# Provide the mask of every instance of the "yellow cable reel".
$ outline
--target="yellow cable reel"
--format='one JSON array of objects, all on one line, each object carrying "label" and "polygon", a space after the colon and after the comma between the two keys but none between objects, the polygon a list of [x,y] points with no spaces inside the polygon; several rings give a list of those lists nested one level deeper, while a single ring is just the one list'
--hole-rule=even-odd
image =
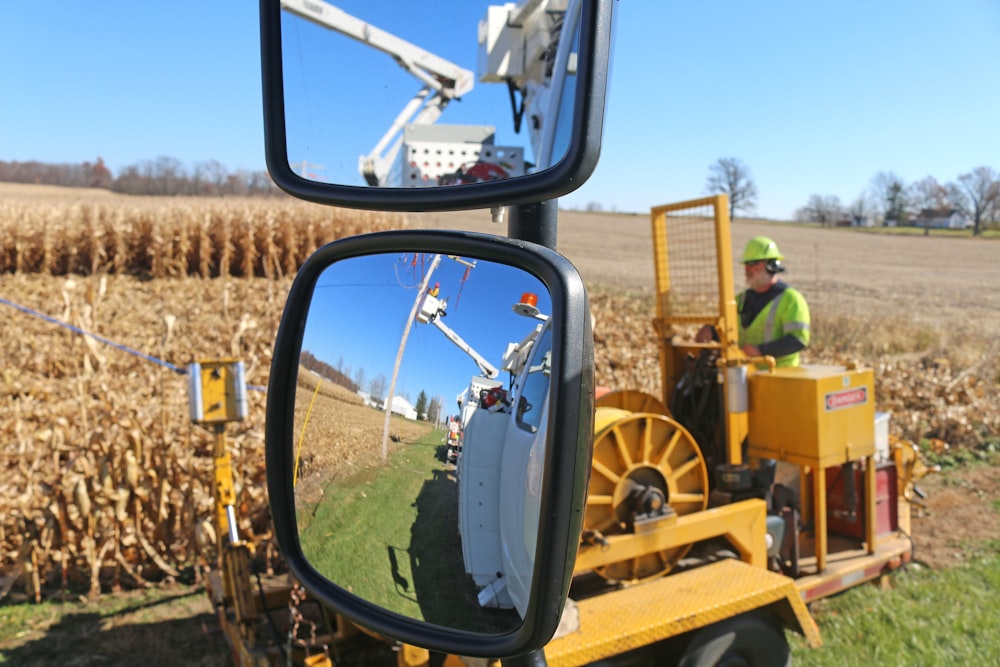
[{"label": "yellow cable reel", "polygon": [[[598,405],[595,416],[594,458],[583,525],[584,535],[598,538],[636,533],[636,526],[648,525],[673,514],[680,516],[704,510],[708,503],[709,488],[706,464],[695,439],[683,426],[667,415],[648,412],[634,412],[621,408]],[[611,582],[637,582],[666,574],[689,551],[690,545],[654,552],[595,569],[599,575]]]},{"label": "yellow cable reel", "polygon": [[670,416],[670,412],[659,398],[641,391],[627,389],[611,391],[599,397],[595,403],[596,407],[612,407],[634,412],[646,412]]}]

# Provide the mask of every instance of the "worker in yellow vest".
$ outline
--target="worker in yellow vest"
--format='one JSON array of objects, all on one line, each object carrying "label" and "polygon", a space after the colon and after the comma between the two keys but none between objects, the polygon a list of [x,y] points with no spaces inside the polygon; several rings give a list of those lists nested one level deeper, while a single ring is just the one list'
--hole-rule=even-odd
[{"label": "worker in yellow vest", "polygon": [[758,235],[747,243],[742,257],[748,289],[737,297],[737,306],[740,318],[739,343],[744,354],[751,357],[768,355],[774,357],[778,367],[799,365],[800,352],[808,346],[810,338],[810,315],[808,305],[802,294],[779,279],[778,275],[786,270],[782,262],[784,258],[773,239]]}]

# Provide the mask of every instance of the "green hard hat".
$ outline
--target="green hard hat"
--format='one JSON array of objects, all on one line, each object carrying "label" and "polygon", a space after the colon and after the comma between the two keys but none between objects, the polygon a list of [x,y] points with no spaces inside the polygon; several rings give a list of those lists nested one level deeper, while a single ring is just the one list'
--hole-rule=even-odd
[{"label": "green hard hat", "polygon": [[747,244],[744,251],[742,259],[742,263],[756,262],[762,260],[781,260],[785,258],[780,252],[776,243],[770,238],[763,236],[758,236],[751,239]]}]

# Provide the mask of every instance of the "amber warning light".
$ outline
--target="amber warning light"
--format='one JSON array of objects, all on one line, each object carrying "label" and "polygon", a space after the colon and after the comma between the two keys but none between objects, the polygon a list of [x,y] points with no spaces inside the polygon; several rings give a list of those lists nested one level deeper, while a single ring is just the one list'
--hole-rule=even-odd
[{"label": "amber warning light", "polygon": [[526,292],[522,294],[520,301],[513,306],[513,310],[518,314],[524,316],[542,320],[546,320],[547,316],[541,314],[537,307],[538,297],[535,293]]}]

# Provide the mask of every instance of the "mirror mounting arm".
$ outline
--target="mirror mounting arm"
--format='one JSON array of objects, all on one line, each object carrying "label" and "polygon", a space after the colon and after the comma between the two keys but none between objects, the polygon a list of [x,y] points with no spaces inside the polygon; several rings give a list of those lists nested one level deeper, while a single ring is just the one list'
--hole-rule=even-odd
[{"label": "mirror mounting arm", "polygon": [[508,224],[508,237],[513,239],[529,241],[556,251],[558,206],[556,198],[533,203],[517,205],[509,207]]},{"label": "mirror mounting arm", "polygon": [[501,660],[503,667],[547,667],[547,661],[545,657],[543,648],[522,655],[506,658]]},{"label": "mirror mounting arm", "polygon": [[514,132],[519,134],[524,112],[524,93],[511,78],[507,82],[510,101],[513,114],[513,122]]}]

